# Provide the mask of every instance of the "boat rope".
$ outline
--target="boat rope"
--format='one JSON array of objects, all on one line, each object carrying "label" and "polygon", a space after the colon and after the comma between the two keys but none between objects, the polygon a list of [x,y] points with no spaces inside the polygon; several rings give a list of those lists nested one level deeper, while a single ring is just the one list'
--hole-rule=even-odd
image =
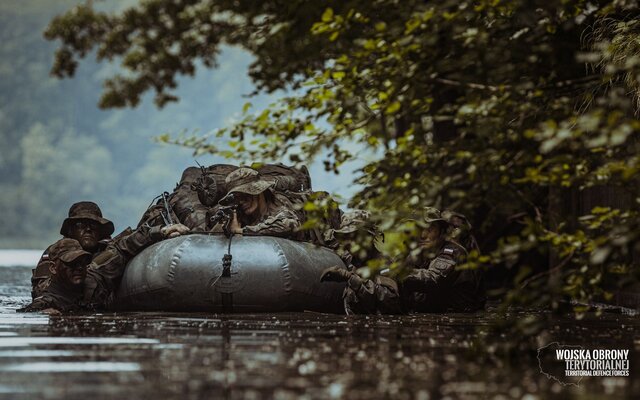
[{"label": "boat rope", "polygon": [[212,288],[215,286],[221,277],[231,277],[231,263],[232,259],[231,248],[233,233],[228,236],[228,245],[227,254],[224,254],[222,258],[222,270],[221,274],[217,276],[213,283],[209,286]]}]

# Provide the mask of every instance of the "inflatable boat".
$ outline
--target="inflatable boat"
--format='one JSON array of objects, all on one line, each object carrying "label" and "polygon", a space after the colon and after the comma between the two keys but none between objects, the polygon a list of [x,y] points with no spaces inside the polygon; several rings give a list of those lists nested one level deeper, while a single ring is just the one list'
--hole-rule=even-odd
[{"label": "inflatable boat", "polygon": [[343,313],[342,294],[345,283],[319,282],[320,273],[327,267],[344,264],[336,254],[328,249],[308,243],[267,236],[234,236],[230,240],[223,235],[192,234],[159,242],[141,252],[128,264],[116,297],[116,309],[135,311],[204,311],[229,313],[303,311]]}]

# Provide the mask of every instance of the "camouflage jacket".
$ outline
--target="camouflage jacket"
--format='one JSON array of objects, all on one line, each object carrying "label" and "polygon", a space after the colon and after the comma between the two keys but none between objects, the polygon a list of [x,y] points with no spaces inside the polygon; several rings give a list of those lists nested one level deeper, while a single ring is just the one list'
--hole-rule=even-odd
[{"label": "camouflage jacket", "polygon": [[[49,246],[43,253],[37,264],[35,269],[32,269],[32,275],[31,279],[32,287],[32,300],[42,295],[50,283],[50,268],[53,263],[49,256],[50,249],[58,243],[56,242]],[[104,239],[99,242],[98,249],[93,254],[94,257],[107,248],[112,239],[108,238],[109,239]]]},{"label": "camouflage jacket", "polygon": [[304,240],[304,234],[298,231],[302,225],[302,219],[295,209],[293,205],[285,195],[278,193],[273,193],[273,201],[267,202],[267,210],[263,215],[255,219],[239,216],[239,221],[245,235],[256,235],[285,237],[291,239],[300,240]]},{"label": "camouflage jacket", "polygon": [[127,263],[145,248],[152,244],[162,240],[161,227],[157,226],[153,227],[144,224],[133,231],[129,228],[108,246],[106,250],[95,257],[88,267],[84,288],[84,301],[93,308],[108,308],[113,301],[113,297],[123,275]]},{"label": "camouflage jacket", "polygon": [[403,281],[399,283],[387,277],[379,276],[372,280],[368,279],[364,280],[353,279],[349,280],[343,296],[345,305],[345,311],[349,314],[353,313],[364,314],[393,314],[411,312],[444,312],[448,311],[461,312],[475,311],[484,307],[485,299],[480,272],[476,270],[457,270],[455,266],[462,262],[466,254],[465,249],[453,242],[445,242],[433,258],[420,267],[414,269]]},{"label": "camouflage jacket", "polygon": [[367,279],[363,281],[358,279],[349,279],[343,295],[345,311],[348,315],[355,314],[401,314],[403,310],[397,282],[390,278],[385,276],[377,276],[372,279]]},{"label": "camouflage jacket", "polygon": [[408,311],[427,312],[462,311],[474,311],[484,307],[485,300],[480,271],[476,270],[460,270],[455,267],[462,262],[466,256],[466,250],[455,242],[447,241],[441,247],[434,258],[424,267],[419,267],[413,270],[403,281],[400,286],[400,291],[404,308]]},{"label": "camouflage jacket", "polygon": [[21,312],[35,312],[51,308],[58,310],[64,313],[72,312],[81,310],[85,308],[83,300],[83,287],[75,288],[67,287],[52,277],[47,278],[48,284],[41,294],[37,297],[27,306],[16,311]]},{"label": "camouflage jacket", "polygon": [[128,261],[146,247],[162,239],[159,227],[142,226],[134,231],[128,228],[111,241],[104,251],[96,254],[87,268],[87,275],[83,285],[78,289],[64,286],[51,276],[47,278],[40,294],[34,298],[31,304],[17,311],[26,312],[38,311],[49,308],[53,308],[63,312],[71,312],[86,309],[105,308],[109,306],[113,300],[113,296],[116,290]]}]

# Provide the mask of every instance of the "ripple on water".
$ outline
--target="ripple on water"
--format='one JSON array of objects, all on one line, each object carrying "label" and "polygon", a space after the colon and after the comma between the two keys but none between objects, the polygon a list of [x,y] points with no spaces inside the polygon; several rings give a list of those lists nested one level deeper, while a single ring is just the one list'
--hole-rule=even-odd
[{"label": "ripple on water", "polygon": [[47,325],[49,322],[49,318],[46,316],[33,316],[31,315],[27,317],[23,316],[9,316],[0,314],[0,322],[3,326],[18,325]]},{"label": "ripple on water", "polygon": [[156,344],[160,343],[159,340],[142,338],[122,338],[100,337],[12,337],[10,338],[0,338],[0,347],[24,347],[34,345],[59,344],[80,345],[84,345],[137,344]]},{"label": "ripple on water", "polygon": [[40,373],[44,372],[49,373],[88,372],[138,372],[142,369],[138,363],[124,362],[26,362],[28,363],[11,364],[0,366],[0,371],[7,372],[36,373]]},{"label": "ripple on water", "polygon": [[67,357],[76,356],[78,353],[74,351],[64,350],[0,350],[0,359],[5,358],[33,358],[56,357]]}]

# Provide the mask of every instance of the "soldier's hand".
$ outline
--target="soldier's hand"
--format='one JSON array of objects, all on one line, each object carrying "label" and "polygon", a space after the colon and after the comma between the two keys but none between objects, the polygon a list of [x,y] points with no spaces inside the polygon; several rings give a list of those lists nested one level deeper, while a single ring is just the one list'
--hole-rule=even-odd
[{"label": "soldier's hand", "polygon": [[337,266],[333,266],[324,270],[321,275],[320,280],[322,282],[328,281],[333,282],[345,282],[349,280],[353,273],[341,267]]},{"label": "soldier's hand", "polygon": [[174,225],[169,225],[162,228],[161,232],[164,238],[172,238],[180,236],[189,232],[190,230],[188,227],[182,224],[172,224]]},{"label": "soldier's hand", "polygon": [[41,311],[42,313],[47,314],[53,316],[57,316],[62,315],[61,311],[58,310],[54,308],[48,308]]},{"label": "soldier's hand", "polygon": [[232,217],[230,222],[229,225],[229,231],[234,234],[242,234],[243,232],[242,228],[238,220],[236,211],[233,211]]}]

